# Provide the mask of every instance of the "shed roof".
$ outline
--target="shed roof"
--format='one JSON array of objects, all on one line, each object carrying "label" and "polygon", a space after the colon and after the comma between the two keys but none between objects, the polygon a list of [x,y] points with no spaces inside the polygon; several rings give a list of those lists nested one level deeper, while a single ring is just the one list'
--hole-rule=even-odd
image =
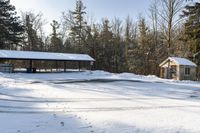
[{"label": "shed roof", "polygon": [[162,66],[170,60],[170,61],[174,62],[178,65],[182,65],[191,66],[197,67],[197,65],[191,61],[185,58],[175,57],[168,57],[167,59],[162,62],[159,66]]},{"label": "shed roof", "polygon": [[28,51],[24,51],[8,50],[0,50],[0,59],[8,59],[25,60],[44,60],[61,61],[96,61],[93,58],[86,54],[77,54],[61,53],[45,52],[40,52]]}]

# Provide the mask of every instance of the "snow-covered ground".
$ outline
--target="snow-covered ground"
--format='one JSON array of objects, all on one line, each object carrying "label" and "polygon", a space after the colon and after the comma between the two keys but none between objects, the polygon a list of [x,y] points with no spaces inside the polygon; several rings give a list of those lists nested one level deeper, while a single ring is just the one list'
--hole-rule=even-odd
[{"label": "snow-covered ground", "polygon": [[30,74],[21,73],[13,74],[4,74],[0,73],[0,132],[3,133],[200,133],[200,83],[191,81],[179,81],[160,79],[154,76],[143,76],[126,73],[120,74],[116,74],[100,71],[88,72],[85,72]]}]

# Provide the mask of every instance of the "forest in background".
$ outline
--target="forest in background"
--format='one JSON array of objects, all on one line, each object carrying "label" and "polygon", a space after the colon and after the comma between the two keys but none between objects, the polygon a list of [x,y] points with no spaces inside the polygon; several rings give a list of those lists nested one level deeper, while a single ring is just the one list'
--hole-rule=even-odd
[{"label": "forest in background", "polygon": [[[86,8],[81,0],[76,0],[76,4],[74,10],[70,10],[61,14],[61,20],[52,20],[51,24],[52,30],[50,35],[46,36],[44,32],[45,21],[42,13],[36,13],[32,11],[22,12],[17,14],[14,5],[11,5],[9,0],[0,0],[0,49],[24,50],[31,51],[43,51],[69,53],[81,53],[88,54],[93,57],[96,61],[94,65],[94,69],[118,73],[121,72],[131,72],[136,74],[153,75],[159,75],[159,64],[169,56],[175,56],[188,58],[198,64],[198,72],[200,72],[200,3],[184,0],[153,0],[148,10],[148,19],[139,14],[138,20],[134,20],[128,15],[125,20],[116,17],[111,20],[103,17],[101,22],[95,22],[91,16],[87,16]],[[53,67],[57,66],[56,64],[51,62],[46,63],[40,62],[40,66],[49,66]],[[25,62],[17,62],[19,65]],[[197,74],[200,78],[200,73]]]}]

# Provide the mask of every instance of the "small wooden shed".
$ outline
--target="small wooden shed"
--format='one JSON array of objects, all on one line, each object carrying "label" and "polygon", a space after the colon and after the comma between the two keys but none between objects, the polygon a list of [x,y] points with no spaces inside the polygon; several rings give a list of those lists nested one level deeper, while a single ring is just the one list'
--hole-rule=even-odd
[{"label": "small wooden shed", "polygon": [[182,80],[196,80],[196,69],[197,65],[191,61],[185,58],[175,57],[168,57],[167,59],[162,62],[159,66],[160,66],[160,77],[163,78],[169,79]]}]

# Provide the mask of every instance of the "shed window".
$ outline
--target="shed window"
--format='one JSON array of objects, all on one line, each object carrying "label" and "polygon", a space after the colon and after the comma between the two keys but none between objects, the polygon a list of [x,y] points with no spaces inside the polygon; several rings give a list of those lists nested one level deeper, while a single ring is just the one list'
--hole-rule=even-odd
[{"label": "shed window", "polygon": [[191,68],[187,67],[185,69],[185,75],[190,75],[190,69]]}]

